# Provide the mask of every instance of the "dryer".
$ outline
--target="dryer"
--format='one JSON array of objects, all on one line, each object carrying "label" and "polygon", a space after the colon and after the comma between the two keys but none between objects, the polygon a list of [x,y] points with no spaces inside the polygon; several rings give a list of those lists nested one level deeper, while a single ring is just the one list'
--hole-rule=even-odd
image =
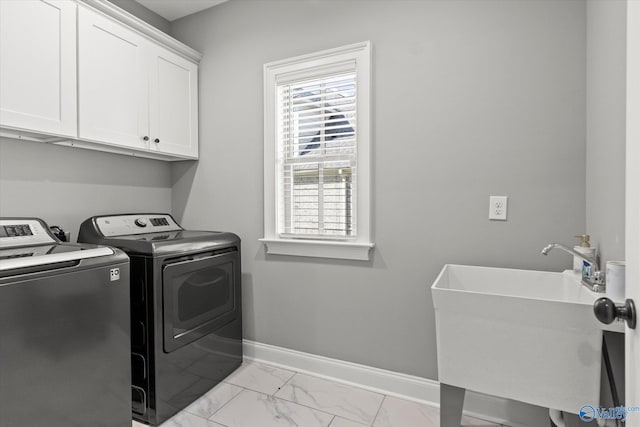
[{"label": "dryer", "polygon": [[133,416],[137,420],[152,425],[158,425],[199,398],[242,364],[242,317],[240,239],[234,233],[185,230],[167,213],[152,214],[97,215],[81,223],[78,241],[118,247],[125,251],[131,259],[131,300]]},{"label": "dryer", "polygon": [[84,427],[88,426],[131,427],[129,277],[129,261],[125,253],[117,249],[87,245],[62,243],[53,236],[43,220],[35,218],[0,218],[0,427]]}]

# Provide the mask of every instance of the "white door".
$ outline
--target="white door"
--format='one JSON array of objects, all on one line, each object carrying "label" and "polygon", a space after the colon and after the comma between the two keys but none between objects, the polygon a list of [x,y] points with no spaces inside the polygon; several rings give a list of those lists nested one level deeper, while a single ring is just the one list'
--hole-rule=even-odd
[{"label": "white door", "polygon": [[75,137],[77,132],[76,67],[76,3],[71,1],[21,0],[0,0],[0,126],[56,135]]},{"label": "white door", "polygon": [[138,34],[98,12],[79,6],[78,15],[78,47],[79,135],[81,139],[91,140],[144,150],[149,147],[148,100],[148,82],[147,73],[149,42]]},{"label": "white door", "polygon": [[170,154],[193,158],[198,158],[198,100],[197,96],[198,70],[197,65],[161,47],[154,46],[151,57],[150,74],[150,127],[151,149]]},{"label": "white door", "polygon": [[[640,307],[640,1],[634,0],[627,0],[627,92],[626,179],[626,261],[627,265],[626,280],[626,297],[634,300],[636,307]],[[626,366],[626,406],[640,406],[640,324],[633,330],[626,328],[625,352]],[[626,427],[640,427],[640,412],[629,413]]]}]

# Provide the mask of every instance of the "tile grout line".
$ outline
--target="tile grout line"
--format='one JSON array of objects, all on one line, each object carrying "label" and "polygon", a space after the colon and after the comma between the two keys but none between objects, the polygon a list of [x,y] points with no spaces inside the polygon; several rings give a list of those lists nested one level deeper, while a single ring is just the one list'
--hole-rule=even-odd
[{"label": "tile grout line", "polygon": [[[218,422],[211,419],[211,418],[232,401],[234,400],[247,389],[243,387],[237,386],[235,386],[242,389],[230,399],[211,414],[208,418],[204,418],[209,421],[216,422],[216,423]],[[224,425],[220,423],[219,423],[217,424]]]},{"label": "tile grout line", "polygon": [[271,365],[263,363],[252,362],[248,362],[247,366],[248,365],[264,366],[269,368],[276,369],[283,371],[291,372],[291,375],[283,382],[281,386],[277,388],[274,392],[266,392],[262,390],[257,390],[253,388],[241,385],[228,381],[228,377],[222,380],[221,382],[252,391],[269,396],[273,396],[274,395],[295,376],[295,375],[299,373],[290,369],[286,369]]},{"label": "tile grout line", "polygon": [[269,395],[276,398],[275,394],[278,392],[292,380],[298,373],[297,371],[290,371],[294,373],[279,387],[272,393]]},{"label": "tile grout line", "polygon": [[[274,396],[270,396],[270,397],[299,406],[319,412],[324,413],[330,415],[334,417],[338,417],[339,415],[329,412],[328,411],[316,408],[297,402],[280,397]],[[341,415],[339,416],[351,421],[358,422],[356,421]]]},{"label": "tile grout line", "polygon": [[377,411],[372,421],[371,425],[372,427],[375,423],[377,419],[383,405],[388,396],[387,395],[383,395],[383,399],[381,401]]}]

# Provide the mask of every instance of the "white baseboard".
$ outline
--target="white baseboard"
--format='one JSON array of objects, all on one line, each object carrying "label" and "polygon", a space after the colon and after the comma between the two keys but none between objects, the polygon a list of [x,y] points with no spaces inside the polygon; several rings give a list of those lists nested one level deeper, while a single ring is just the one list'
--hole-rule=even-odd
[{"label": "white baseboard", "polygon": [[[355,386],[386,395],[413,401],[427,405],[439,407],[439,382],[429,379],[307,353],[248,340],[243,341],[244,359],[312,375]],[[521,427],[548,425],[548,413],[546,409],[519,402],[468,391],[465,396],[464,413],[470,416],[505,425]]]}]

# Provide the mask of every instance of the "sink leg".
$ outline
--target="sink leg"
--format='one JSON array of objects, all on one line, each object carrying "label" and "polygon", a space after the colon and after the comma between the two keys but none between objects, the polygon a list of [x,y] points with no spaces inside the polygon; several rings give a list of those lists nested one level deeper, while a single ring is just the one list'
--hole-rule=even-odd
[{"label": "sink leg", "polygon": [[465,394],[465,389],[442,383],[440,383],[440,427],[460,427]]}]

